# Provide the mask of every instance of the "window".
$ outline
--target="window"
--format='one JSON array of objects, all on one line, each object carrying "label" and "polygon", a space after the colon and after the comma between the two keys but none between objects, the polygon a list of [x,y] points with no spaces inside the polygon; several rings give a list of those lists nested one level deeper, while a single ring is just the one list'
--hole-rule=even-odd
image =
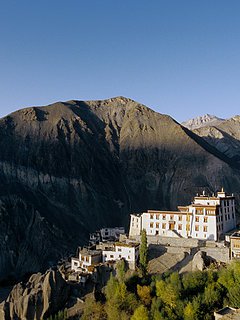
[{"label": "window", "polygon": [[121,252],[123,250],[120,248],[118,248],[118,251]]},{"label": "window", "polygon": [[156,228],[159,228],[159,223],[156,223]]},{"label": "window", "polygon": [[197,215],[195,218],[196,223],[197,222],[199,222],[199,217]]},{"label": "window", "polygon": [[199,225],[195,225],[195,231],[199,231]]},{"label": "window", "polygon": [[207,232],[208,231],[208,227],[207,226],[203,226],[203,232]]},{"label": "window", "polygon": [[130,260],[130,256],[128,256],[128,260]]},{"label": "window", "polygon": [[182,216],[180,214],[178,217],[179,222],[180,221],[182,221]]},{"label": "window", "polygon": [[153,228],[153,223],[150,223],[150,228]]},{"label": "window", "polygon": [[186,226],[186,230],[189,231],[190,231],[190,227],[188,223]]},{"label": "window", "polygon": [[207,223],[208,221],[208,217],[204,217],[204,223]]},{"label": "window", "polygon": [[234,213],[232,213],[232,217],[234,220]]},{"label": "window", "polygon": [[114,258],[114,256],[112,255],[110,255],[110,258]]},{"label": "window", "polygon": [[230,214],[228,214],[228,218],[230,221]]},{"label": "window", "polygon": [[74,262],[74,266],[78,266],[78,262]]},{"label": "window", "polygon": [[89,258],[90,257],[86,256],[86,260],[84,261],[89,262]]},{"label": "window", "polygon": [[81,256],[81,261],[84,261],[84,256]]},{"label": "window", "polygon": [[162,219],[165,220],[166,220],[166,215],[162,215]]},{"label": "window", "polygon": [[174,220],[174,215],[170,215],[170,220]]},{"label": "window", "polygon": [[162,229],[166,229],[166,223],[162,223]]},{"label": "window", "polygon": [[196,214],[203,214],[203,209],[196,209]]},{"label": "window", "polygon": [[154,215],[152,213],[150,216],[150,219],[153,219],[154,217]]},{"label": "window", "polygon": [[119,253],[119,258],[121,258],[122,257]]},{"label": "window", "polygon": [[182,225],[180,223],[178,226],[178,230],[182,230]]}]

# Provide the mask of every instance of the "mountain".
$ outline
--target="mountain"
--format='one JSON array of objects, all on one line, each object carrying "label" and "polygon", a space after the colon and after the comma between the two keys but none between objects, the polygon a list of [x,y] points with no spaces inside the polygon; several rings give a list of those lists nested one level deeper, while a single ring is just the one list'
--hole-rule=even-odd
[{"label": "mountain", "polygon": [[197,117],[189,120],[182,123],[183,126],[191,130],[192,130],[200,128],[207,126],[213,126],[221,123],[224,119],[219,118],[213,115],[205,114],[207,115],[199,116]]},{"label": "mountain", "polygon": [[233,160],[240,165],[240,116],[235,116],[231,118],[226,120],[225,120],[213,125],[212,124],[193,130],[195,133],[205,139],[206,141],[228,157]]},{"label": "mountain", "polygon": [[130,212],[140,212],[147,209],[175,209],[178,204],[188,204],[196,192],[204,189],[211,193],[224,186],[227,192],[238,192],[240,184],[240,174],[234,162],[200,137],[175,121],[169,116],[160,114],[133,100],[122,97],[99,101],[78,101],[58,102],[48,106],[27,108],[15,112],[0,120],[0,275],[0,279],[16,279],[27,273],[42,270],[53,264],[59,259],[75,251],[77,246],[87,242],[88,233],[104,226],[128,225]]}]

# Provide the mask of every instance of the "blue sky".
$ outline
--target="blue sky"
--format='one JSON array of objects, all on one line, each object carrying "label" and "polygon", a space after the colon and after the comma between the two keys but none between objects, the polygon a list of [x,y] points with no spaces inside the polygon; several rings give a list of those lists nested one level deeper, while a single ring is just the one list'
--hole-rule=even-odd
[{"label": "blue sky", "polygon": [[54,0],[29,1],[21,0],[1,0],[0,5],[0,117],[10,112],[28,106],[49,104],[53,102],[74,99],[84,100],[101,99],[122,95],[143,103],[161,113],[167,113],[179,121],[207,113],[228,117],[239,113],[240,95],[239,81],[240,75],[240,1],[204,0],[153,0],[149,1],[135,0],[116,1],[112,0],[70,0],[66,1]]}]

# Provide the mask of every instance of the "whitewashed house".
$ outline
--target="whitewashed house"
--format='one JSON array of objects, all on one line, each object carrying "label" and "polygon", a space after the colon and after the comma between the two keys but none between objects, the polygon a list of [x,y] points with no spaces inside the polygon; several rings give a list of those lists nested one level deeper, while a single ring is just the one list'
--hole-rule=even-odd
[{"label": "whitewashed house", "polygon": [[179,206],[177,211],[167,211],[149,210],[141,214],[131,214],[129,237],[134,238],[140,235],[141,230],[145,229],[148,236],[184,237],[190,237],[199,239],[218,240],[227,232],[236,228],[236,223],[235,200],[234,196],[229,196],[223,191],[218,192],[216,196],[208,196],[203,193],[202,195],[194,197],[193,203],[187,206]]},{"label": "whitewashed house", "polygon": [[135,270],[139,255],[139,244],[137,243],[123,243],[117,242],[114,247],[110,248],[111,249],[106,249],[102,251],[103,262],[112,261],[117,261],[123,259],[128,263],[130,269],[131,269]]},{"label": "whitewashed house", "polygon": [[79,252],[78,257],[72,257],[71,260],[71,270],[75,271],[76,272],[86,272],[91,273],[93,269],[93,267],[102,261],[102,251],[100,250],[91,250],[84,248],[82,249],[80,249]]}]

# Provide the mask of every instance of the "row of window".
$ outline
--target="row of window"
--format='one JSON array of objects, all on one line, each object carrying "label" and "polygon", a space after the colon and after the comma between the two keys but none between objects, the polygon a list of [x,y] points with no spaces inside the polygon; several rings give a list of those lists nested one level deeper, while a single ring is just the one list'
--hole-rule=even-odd
[{"label": "row of window", "polygon": [[[170,214],[170,215],[163,214],[159,214],[158,219],[161,220],[159,219],[166,220],[168,216],[170,220],[175,220],[182,221],[184,216],[180,215],[177,215],[178,218],[176,219],[174,219],[174,215]],[[150,214],[150,219],[154,219],[154,215],[152,214]],[[189,221],[190,220],[190,216],[185,216],[188,218],[185,218]]]},{"label": "row of window", "polygon": [[[170,228],[169,224],[163,223],[162,222],[161,227],[163,229],[167,229],[165,228],[169,229]],[[177,226],[177,230],[183,230],[183,226],[182,224],[178,224]],[[195,231],[199,231],[200,230],[200,226],[199,225],[195,225]],[[208,227],[207,226],[203,226],[203,232],[207,232],[208,231]],[[190,227],[188,223],[186,226],[185,225],[187,231],[190,231]],[[152,223],[150,223],[150,228],[154,228],[154,224]],[[156,223],[156,228],[159,228],[159,223]]]},{"label": "row of window", "polygon": [[[203,215],[204,211],[201,207],[201,210],[200,208],[196,208],[195,211],[196,215],[197,214]],[[215,210],[207,209],[205,210],[207,215],[214,215],[215,214]]]},{"label": "row of window", "polygon": [[81,256],[81,261],[84,261],[89,262],[89,256]]},{"label": "row of window", "polygon": [[[114,255],[111,254],[110,257],[110,259],[114,259]],[[119,258],[121,259],[122,257],[123,256],[119,254],[118,257]],[[104,257],[107,258],[107,254],[105,254]],[[127,259],[130,260],[130,256],[128,256]]]},{"label": "row of window", "polygon": [[220,232],[218,231],[223,231],[223,224],[219,225],[217,225],[217,231]]}]

